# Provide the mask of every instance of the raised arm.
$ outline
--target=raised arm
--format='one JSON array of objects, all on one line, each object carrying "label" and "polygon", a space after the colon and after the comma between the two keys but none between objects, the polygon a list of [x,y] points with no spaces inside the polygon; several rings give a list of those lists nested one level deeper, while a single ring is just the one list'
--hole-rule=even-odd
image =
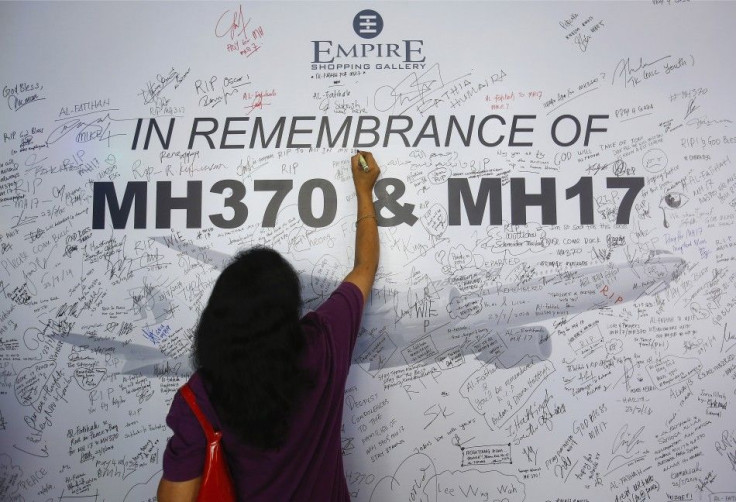
[{"label": "raised arm", "polygon": [[[351,272],[346,276],[345,281],[355,284],[363,294],[364,302],[366,302],[370,294],[378,265],[379,255],[379,238],[372,194],[373,187],[380,172],[379,168],[371,153],[363,151],[351,157],[351,167],[357,198],[356,237],[354,266]],[[359,158],[361,154],[368,167],[367,171],[362,167]]]}]

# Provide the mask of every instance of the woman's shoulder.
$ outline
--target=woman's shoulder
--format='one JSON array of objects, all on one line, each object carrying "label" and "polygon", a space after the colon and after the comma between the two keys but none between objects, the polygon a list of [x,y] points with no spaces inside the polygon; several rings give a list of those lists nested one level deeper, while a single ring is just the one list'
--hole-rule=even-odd
[{"label": "woman's shoulder", "polygon": [[[220,424],[209,396],[209,385],[201,371],[197,369],[190,377],[186,383],[192,391],[194,395],[197,404],[207,418],[215,427],[219,427]],[[172,407],[172,412],[174,409],[174,405],[179,404],[177,410],[180,414],[184,409],[188,415],[193,413],[184,399],[180,390],[175,397]]]},{"label": "woman's shoulder", "polygon": [[343,281],[331,293],[316,309],[309,312],[302,317],[302,323],[311,324],[326,324],[331,318],[352,317],[356,317],[361,318],[363,302],[362,294],[357,286],[350,282]]}]

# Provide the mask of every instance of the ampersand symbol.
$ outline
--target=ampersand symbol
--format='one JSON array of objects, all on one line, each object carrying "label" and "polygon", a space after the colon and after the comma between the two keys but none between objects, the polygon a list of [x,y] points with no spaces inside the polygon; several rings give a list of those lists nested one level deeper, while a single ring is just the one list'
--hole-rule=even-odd
[{"label": "ampersand symbol", "polygon": [[[405,193],[405,185],[401,180],[394,178],[384,178],[377,181],[375,185],[374,190],[377,199],[374,203],[374,207],[376,212],[378,225],[384,227],[389,227],[398,225],[402,223],[406,223],[411,226],[415,224],[418,218],[413,215],[414,204],[402,204],[398,203],[398,199]],[[389,218],[382,216],[381,211],[382,208],[386,208],[394,215]],[[390,192],[386,189],[389,187],[393,188]]]}]

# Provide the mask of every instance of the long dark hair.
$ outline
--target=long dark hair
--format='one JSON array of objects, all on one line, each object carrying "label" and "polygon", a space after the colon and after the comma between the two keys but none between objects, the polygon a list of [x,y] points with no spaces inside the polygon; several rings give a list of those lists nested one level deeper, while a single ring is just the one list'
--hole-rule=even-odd
[{"label": "long dark hair", "polygon": [[305,390],[311,386],[312,378],[300,365],[300,357],[306,344],[299,323],[301,300],[299,279],[294,269],[280,254],[271,249],[258,247],[239,253],[218,278],[196,329],[194,344],[194,362],[204,379],[211,400],[221,420],[236,432],[245,443],[260,449],[274,449],[282,445],[288,432],[291,419]]}]

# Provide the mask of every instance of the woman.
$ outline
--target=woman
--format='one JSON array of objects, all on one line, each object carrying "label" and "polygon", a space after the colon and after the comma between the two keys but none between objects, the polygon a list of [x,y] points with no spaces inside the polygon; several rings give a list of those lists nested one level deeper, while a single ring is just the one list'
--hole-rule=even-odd
[{"label": "woman", "polygon": [[[361,167],[360,152],[350,159],[357,198],[356,241],[354,267],[328,299],[316,310],[299,319],[300,299],[299,279],[292,267],[275,251],[258,247],[241,254],[226,268],[216,282],[195,334],[194,353],[197,370],[189,381],[199,406],[215,428],[221,430],[228,464],[240,500],[277,502],[289,500],[320,501],[349,501],[349,495],[343,470],[340,437],[345,383],[364,305],[372,287],[378,263],[379,240],[371,192],[380,171],[371,153],[361,152],[368,168]],[[196,500],[205,456],[205,437],[200,425],[178,392],[172,403],[166,422],[175,433],[168,443],[163,457],[164,473],[158,489],[159,502]]]}]

